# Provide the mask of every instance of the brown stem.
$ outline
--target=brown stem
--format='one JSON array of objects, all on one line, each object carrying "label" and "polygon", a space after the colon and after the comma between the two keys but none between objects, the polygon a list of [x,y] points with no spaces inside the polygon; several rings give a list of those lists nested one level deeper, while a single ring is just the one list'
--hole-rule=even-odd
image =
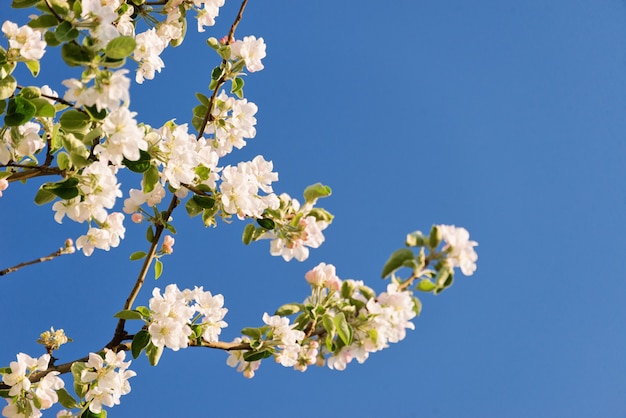
[{"label": "brown stem", "polygon": [[54,10],[49,1],[50,0],[45,0],[45,3],[48,8],[50,11],[56,18],[59,22],[63,22],[63,18],[57,14],[55,10]]},{"label": "brown stem", "polygon": [[[225,75],[223,75],[218,80],[209,101],[209,105],[207,107],[207,111],[197,135],[198,141],[203,135],[207,125],[212,119],[212,111],[215,100],[218,92],[220,88],[226,81]],[[236,29],[242,18],[244,10],[247,4],[248,0],[243,0],[235,20],[231,26],[228,36],[228,43],[230,44],[234,39],[234,34]],[[225,63],[226,59],[222,62]]]},{"label": "brown stem", "polygon": [[50,167],[40,166],[36,167],[28,166],[24,166],[17,164],[10,164],[2,165],[5,167],[30,167],[23,171],[17,172],[8,177],[7,179],[10,184],[12,182],[26,180],[31,178],[50,175],[64,175],[64,171],[56,167]]},{"label": "brown stem", "polygon": [[228,36],[228,42],[229,44],[233,42],[234,40],[234,33],[236,29],[242,18],[244,10],[247,4],[248,0],[243,0],[243,1],[241,5],[237,16],[235,20],[231,26]]},{"label": "brown stem", "polygon": [[[157,249],[162,233],[165,228],[165,224],[169,218],[171,214],[178,204],[178,198],[173,196],[169,206],[161,222],[156,225],[154,237],[139,274],[122,310],[127,310],[131,309],[138,294],[143,285],[145,278],[156,253]],[[113,338],[106,346],[108,348],[112,348],[120,344],[126,336],[125,325],[125,319],[119,319]]]},{"label": "brown stem", "polygon": [[23,262],[11,267],[5,269],[0,271],[0,277],[5,275],[16,271],[24,267],[48,261],[50,261],[59,256],[72,253],[73,251],[69,252],[67,248],[60,248],[60,249],[51,254],[47,256],[35,259],[27,262]]}]

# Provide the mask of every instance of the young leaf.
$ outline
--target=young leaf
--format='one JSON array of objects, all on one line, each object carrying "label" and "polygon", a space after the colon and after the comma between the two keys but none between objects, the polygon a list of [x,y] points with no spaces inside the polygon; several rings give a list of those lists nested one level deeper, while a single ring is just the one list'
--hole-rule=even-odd
[{"label": "young leaf", "polygon": [[143,173],[149,170],[151,166],[151,156],[147,151],[140,150],[140,156],[138,160],[134,161],[129,160],[123,157],[123,164],[132,171],[138,173]]},{"label": "young leaf", "polygon": [[248,224],[244,229],[242,236],[242,241],[245,245],[249,245],[252,241],[253,236],[256,228],[253,224]]},{"label": "young leaf", "polygon": [[334,322],[337,332],[337,333],[346,346],[351,345],[353,336],[352,329],[346,320],[344,313],[341,312],[334,316]]},{"label": "young leaf", "polygon": [[35,203],[40,206],[50,202],[54,200],[57,196],[55,194],[49,191],[44,189],[42,185],[38,191],[34,199]]},{"label": "young leaf", "polygon": [[215,203],[215,199],[211,197],[207,196],[195,195],[192,198],[198,206],[199,206],[204,209],[209,209],[213,207]]},{"label": "young leaf", "polygon": [[157,365],[159,361],[163,351],[163,347],[156,347],[154,344],[150,343],[146,346],[146,354],[148,358],[149,362],[152,366],[156,366]]},{"label": "young leaf", "polygon": [[284,316],[288,316],[296,313],[301,311],[301,305],[294,303],[290,304],[287,304],[283,305],[276,310],[275,315]]},{"label": "young leaf", "polygon": [[144,258],[146,255],[146,253],[142,251],[138,251],[133,253],[130,255],[130,260],[133,261],[139,260]]},{"label": "young leaf", "polygon": [[149,165],[151,166],[143,173],[142,186],[145,193],[149,193],[153,191],[160,178],[159,172],[157,167],[153,165]]},{"label": "young leaf", "polygon": [[65,388],[61,388],[61,389],[56,390],[56,395],[57,393],[59,403],[64,407],[70,409],[76,408],[78,404],[77,403],[76,401],[69,393]]},{"label": "young leaf", "polygon": [[6,77],[0,80],[0,100],[6,99],[12,96],[17,86],[17,81],[11,75],[7,75]]},{"label": "young leaf", "polygon": [[384,266],[382,272],[381,276],[384,278],[398,269],[402,266],[404,262],[415,257],[411,250],[406,248],[402,248],[394,252],[387,261]]},{"label": "young leaf", "polygon": [[261,330],[258,328],[252,328],[248,327],[241,330],[241,334],[248,336],[254,340],[259,340],[261,339],[263,334]]},{"label": "young leaf", "polygon": [[84,113],[77,110],[70,109],[63,113],[60,118],[59,121],[64,131],[71,132],[82,132],[86,130],[91,124],[91,120],[89,116]]},{"label": "young leaf", "polygon": [[249,351],[245,353],[244,353],[243,357],[245,361],[250,362],[261,360],[265,358],[270,357],[273,353],[273,351],[268,349],[269,350],[257,351]]},{"label": "young leaf", "polygon": [[275,227],[275,223],[272,219],[266,218],[261,218],[256,220],[259,225],[264,229],[269,230],[273,230]]},{"label": "young leaf", "polygon": [[148,331],[142,330],[135,335],[131,344],[131,351],[133,358],[137,359],[142,350],[147,347],[151,340],[151,337]]},{"label": "young leaf", "polygon": [[4,121],[7,126],[18,126],[23,124],[32,118],[36,112],[36,107],[28,100],[18,96],[10,99]]},{"label": "young leaf", "polygon": [[113,316],[116,318],[127,320],[134,320],[143,319],[143,317],[140,312],[139,312],[135,310],[123,310],[118,312]]},{"label": "young leaf", "polygon": [[134,51],[136,46],[136,42],[134,38],[129,36],[119,36],[109,41],[106,47],[106,51],[105,52],[108,57],[115,59],[122,59],[127,57],[131,55]]},{"label": "young leaf", "polygon": [[313,202],[319,198],[330,196],[332,192],[331,188],[320,183],[316,183],[307,187],[304,192],[304,198],[306,202]]},{"label": "young leaf", "polygon": [[159,278],[162,274],[163,268],[163,263],[159,260],[155,260],[155,280]]}]

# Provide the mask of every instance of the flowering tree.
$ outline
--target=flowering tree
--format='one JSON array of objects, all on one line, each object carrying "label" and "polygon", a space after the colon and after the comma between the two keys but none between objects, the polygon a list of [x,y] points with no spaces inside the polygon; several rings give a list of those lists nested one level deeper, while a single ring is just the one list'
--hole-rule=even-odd
[{"label": "flowering tree", "polygon": [[[260,156],[228,166],[221,159],[246,145],[246,140],[254,138],[257,106],[244,97],[244,76],[264,69],[265,41],[252,35],[238,39],[235,34],[248,0],[243,1],[226,37],[207,39],[208,47],[216,53],[216,65],[210,74],[209,91],[196,93],[198,101],[188,125],[168,121],[158,128],[136,120],[137,113],[130,110],[131,69],[136,83],[150,82],[164,66],[162,51],[183,41],[188,21],[195,18],[198,32],[214,24],[224,0],[12,0],[12,7],[34,9],[25,25],[6,20],[1,27],[8,44],[0,49],[0,170],[0,204],[7,200],[11,188],[39,177],[47,178],[33,194],[36,205],[51,204],[55,221],[85,224],[85,232],[51,255],[0,270],[2,275],[79,250],[88,257],[95,251],[116,248],[125,234],[125,214],[134,222],[147,224],[147,249],[130,254],[131,260],[142,262],[140,272],[118,313],[112,312],[118,321],[109,343],[84,357],[61,363],[52,354],[70,340],[60,328],[43,332],[38,342],[45,346],[45,353],[36,358],[22,352],[1,371],[0,394],[8,401],[1,414],[10,417],[37,417],[57,402],[65,408],[57,417],[102,416],[131,390],[129,379],[134,376],[126,352],[136,359],[144,353],[150,364],[157,365],[165,347],[174,351],[191,346],[229,351],[227,363],[251,379],[263,359],[272,357],[281,365],[303,371],[313,364],[342,371],[354,358],[361,363],[371,354],[403,339],[422,306],[413,291],[440,293],[452,284],[455,267],[467,276],[475,272],[477,256],[467,230],[449,225],[434,225],[426,235],[418,231],[407,235],[404,247],[392,253],[382,270],[382,277],[390,279],[386,291],[378,294],[360,280],[340,280],[333,265],[322,263],[304,275],[312,290],[300,303],[288,303],[262,316],[262,325],[242,329],[241,337],[229,342],[220,340],[221,330],[226,327],[224,297],[199,287],[181,290],[174,284],[152,290],[152,297],[142,305],[134,303],[150,270],[158,279],[163,271],[163,258],[173,252],[175,228],[171,214],[182,206],[202,226],[217,226],[235,219],[249,221],[241,237],[245,244],[269,238],[270,255],[302,261],[325,240],[323,233],[334,217],[317,203],[331,194],[331,188],[318,183],[305,188],[302,201],[274,191],[273,183],[279,180],[272,163]],[[59,94],[48,87],[18,84],[14,70],[23,64],[36,78],[42,56],[50,49],[59,54],[66,65],[82,69],[81,77],[62,80],[65,91]],[[123,172],[126,179],[135,176],[134,189],[123,190],[119,179]],[[73,379],[71,392],[60,375]]]}]

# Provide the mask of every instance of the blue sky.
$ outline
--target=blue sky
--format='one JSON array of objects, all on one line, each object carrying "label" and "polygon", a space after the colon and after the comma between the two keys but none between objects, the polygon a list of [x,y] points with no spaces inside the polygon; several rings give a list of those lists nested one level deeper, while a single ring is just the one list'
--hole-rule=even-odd
[{"label": "blue sky", "polygon": [[[226,365],[226,353],[197,348],[165,353],[158,368],[150,367],[144,357],[133,362],[132,391],[109,416],[245,416],[480,417],[616,417],[626,415],[626,310],[625,306],[626,187],[626,6],[619,1],[431,1],[376,2],[250,2],[236,35],[261,35],[269,47],[264,70],[246,78],[245,97],[259,105],[257,135],[242,152],[231,154],[232,163],[262,154],[273,161],[281,179],[274,190],[299,196],[306,185],[320,181],[333,187],[333,196],[321,203],[337,217],[326,233],[326,242],[304,264],[269,256],[268,242],[241,245],[242,222],[206,229],[181,211],[174,214],[177,231],[175,253],[166,259],[163,277],[143,289],[138,302],[145,305],[153,287],[176,283],[182,288],[197,285],[224,295],[229,312],[224,338],[235,338],[242,327],[261,325],[262,313],[307,296],[304,273],[321,261],[336,264],[339,277],[364,280],[380,292],[386,285],[378,276],[388,255],[403,244],[406,233],[441,223],[465,226],[478,243],[478,271],[470,278],[459,275],[453,287],[439,296],[422,295],[423,312],[404,341],[340,372],[318,367],[303,374],[265,360],[254,379],[248,380]],[[110,339],[116,322],[111,316],[121,307],[140,267],[127,259],[131,252],[147,249],[141,227],[127,223],[127,238],[117,249],[84,258],[80,253],[1,277],[4,316],[0,363],[7,365],[19,351],[38,355],[37,334],[51,326],[65,329],[75,341],[56,354],[65,362],[99,348]],[[216,28],[197,35],[192,24],[184,45],[166,52],[166,68],[155,80],[132,88],[132,110],[143,120],[156,126],[174,117],[179,122],[189,121],[196,91],[205,92],[216,57],[204,42],[207,36],[224,36],[239,4],[230,1],[222,10]],[[0,229],[0,268],[50,253],[68,237],[84,234],[83,225],[55,224],[50,206],[34,207],[34,187],[14,183],[0,200],[4,221]],[[64,67],[43,67],[38,82],[61,90],[60,80],[69,76]],[[58,51],[49,48],[45,63],[56,63]],[[3,4],[2,17],[18,16]]]}]

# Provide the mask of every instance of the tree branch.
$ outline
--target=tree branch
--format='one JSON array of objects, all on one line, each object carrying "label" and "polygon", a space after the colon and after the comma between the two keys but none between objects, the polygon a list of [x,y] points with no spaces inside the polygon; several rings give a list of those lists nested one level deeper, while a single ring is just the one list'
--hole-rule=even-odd
[{"label": "tree branch", "polygon": [[47,256],[39,258],[26,262],[20,263],[12,267],[10,267],[0,271],[0,277],[5,275],[16,271],[24,267],[52,260],[57,257],[66,254],[70,254],[74,253],[74,249],[73,244],[67,245],[62,248]]},{"label": "tree branch", "polygon": [[[164,215],[164,219],[157,225],[155,225],[155,235],[149,250],[146,256],[138,277],[124,305],[123,310],[127,310],[131,309],[138,294],[143,285],[145,278],[156,253],[157,249],[162,233],[165,228],[165,224],[178,204],[178,198],[173,196],[169,206]],[[113,348],[119,345],[126,337],[125,324],[125,319],[119,319],[113,338],[106,346],[108,348]]]}]

